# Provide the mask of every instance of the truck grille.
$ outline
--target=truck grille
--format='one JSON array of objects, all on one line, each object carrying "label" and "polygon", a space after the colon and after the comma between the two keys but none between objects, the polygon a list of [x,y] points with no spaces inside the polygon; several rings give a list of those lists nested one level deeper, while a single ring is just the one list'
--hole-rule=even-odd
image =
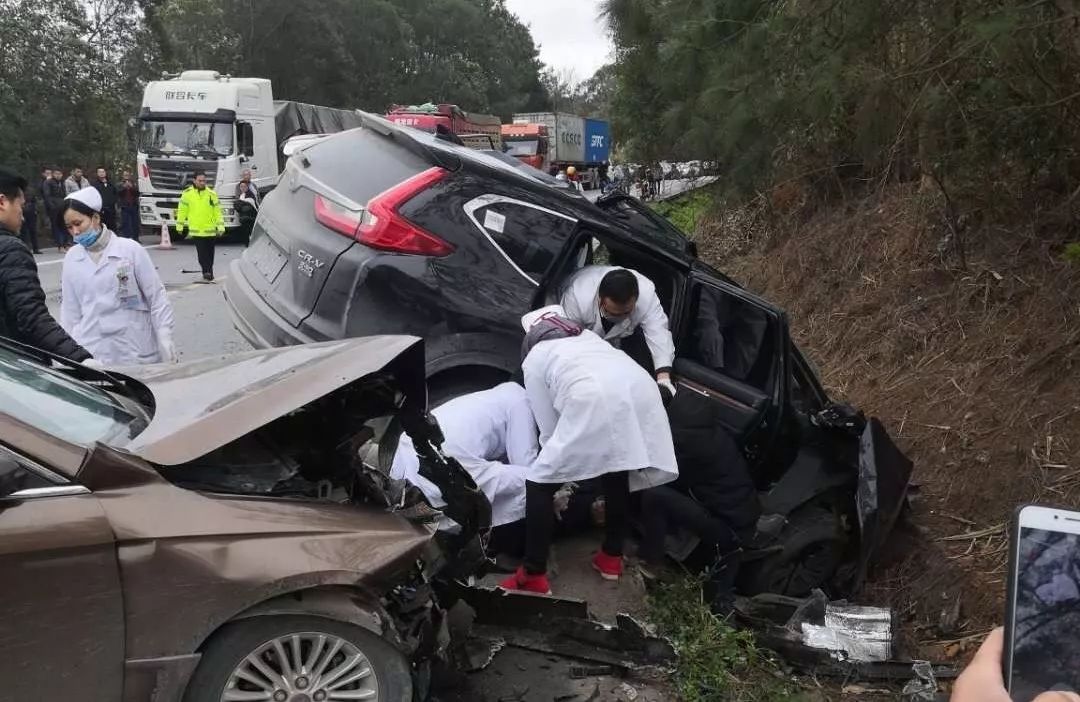
[{"label": "truck grille", "polygon": [[181,191],[192,182],[194,171],[201,169],[206,172],[207,182],[208,187],[214,187],[216,182],[217,168],[217,163],[201,161],[193,162],[165,159],[147,159],[147,166],[149,170],[151,185],[156,189],[171,191]]}]

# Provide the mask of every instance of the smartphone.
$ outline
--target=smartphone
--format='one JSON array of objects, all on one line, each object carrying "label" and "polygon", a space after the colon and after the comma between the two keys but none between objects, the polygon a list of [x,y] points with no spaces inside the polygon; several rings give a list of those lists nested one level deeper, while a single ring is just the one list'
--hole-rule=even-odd
[{"label": "smartphone", "polygon": [[1048,691],[1080,691],[1080,512],[1030,505],[1016,511],[1012,529],[1003,669],[1007,687],[1014,702],[1028,702],[1041,693]]}]

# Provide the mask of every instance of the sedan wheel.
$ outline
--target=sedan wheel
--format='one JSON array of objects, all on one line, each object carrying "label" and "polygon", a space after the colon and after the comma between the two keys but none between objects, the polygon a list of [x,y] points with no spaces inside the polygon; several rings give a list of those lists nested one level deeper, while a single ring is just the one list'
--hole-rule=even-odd
[{"label": "sedan wheel", "polygon": [[412,672],[405,656],[380,637],[361,627],[335,620],[305,615],[277,615],[255,617],[227,624],[214,634],[202,651],[202,658],[187,687],[183,702],[331,702],[360,700],[368,702],[410,702],[412,698]]},{"label": "sedan wheel", "polygon": [[230,675],[221,697],[222,702],[261,700],[276,702],[326,702],[336,700],[379,700],[379,688],[369,660],[354,644],[336,636],[311,632],[304,632],[273,638],[246,656]]}]

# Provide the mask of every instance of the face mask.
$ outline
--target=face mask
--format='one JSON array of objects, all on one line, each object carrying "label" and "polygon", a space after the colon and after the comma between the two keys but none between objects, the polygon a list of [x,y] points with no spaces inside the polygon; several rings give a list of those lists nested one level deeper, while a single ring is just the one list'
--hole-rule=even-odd
[{"label": "face mask", "polygon": [[629,313],[619,314],[618,315],[609,313],[601,308],[600,312],[603,319],[609,322],[616,323],[622,322],[630,316]]},{"label": "face mask", "polygon": [[101,229],[91,229],[73,237],[75,243],[86,248],[92,246],[97,242],[101,235]]}]

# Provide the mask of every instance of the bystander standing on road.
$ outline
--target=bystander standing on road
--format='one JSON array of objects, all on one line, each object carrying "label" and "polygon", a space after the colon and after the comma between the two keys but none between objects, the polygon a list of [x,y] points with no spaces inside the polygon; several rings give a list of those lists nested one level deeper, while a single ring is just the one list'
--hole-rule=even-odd
[{"label": "bystander standing on road", "polygon": [[102,201],[102,220],[105,227],[114,232],[117,230],[116,221],[117,190],[114,184],[109,180],[106,168],[98,168],[96,171],[96,178],[93,186],[100,194]]},{"label": "bystander standing on road", "polygon": [[74,167],[70,175],[64,182],[65,196],[72,194],[77,191],[90,186],[89,181],[84,177],[82,169],[78,167]]},{"label": "bystander standing on road", "polygon": [[23,212],[23,200],[27,181],[12,170],[0,167],[0,337],[8,338],[75,361],[86,361],[91,355],[74,341],[49,313],[33,256],[16,234],[21,228]]},{"label": "bystander standing on road", "polygon": [[62,220],[64,200],[66,196],[62,170],[55,167],[52,171],[52,178],[45,182],[43,194],[46,215],[58,252],[62,252],[68,247],[68,236]]},{"label": "bystander standing on road", "polygon": [[235,195],[236,201],[235,206],[245,246],[249,245],[251,232],[256,219],[260,202],[260,197],[258,189],[252,181],[253,175],[251,169],[244,169],[241,179],[237,186]]},{"label": "bystander standing on road", "polygon": [[118,193],[118,201],[120,209],[121,222],[119,234],[126,238],[138,241],[140,224],[139,213],[139,192],[136,181],[134,180],[130,171],[124,170]]},{"label": "bystander standing on road", "polygon": [[215,279],[213,269],[214,263],[216,239],[226,233],[219,198],[212,188],[208,187],[205,171],[195,171],[193,184],[183,191],[178,207],[176,219],[178,234],[187,229],[196,246],[199,265],[204,281],[211,282]]},{"label": "bystander standing on road", "polygon": [[23,215],[23,221],[21,231],[21,237],[26,245],[36,254],[41,254],[37,241],[37,197],[39,188],[28,186],[24,194]]},{"label": "bystander standing on road", "polygon": [[61,280],[62,285],[61,324],[101,362],[108,365],[128,365],[178,361],[177,353],[173,339],[174,317],[164,286],[146,250],[136,242],[116,236],[102,221],[102,201],[97,188],[87,188],[75,193],[67,199],[64,215],[65,223],[76,244],[65,256]]}]

